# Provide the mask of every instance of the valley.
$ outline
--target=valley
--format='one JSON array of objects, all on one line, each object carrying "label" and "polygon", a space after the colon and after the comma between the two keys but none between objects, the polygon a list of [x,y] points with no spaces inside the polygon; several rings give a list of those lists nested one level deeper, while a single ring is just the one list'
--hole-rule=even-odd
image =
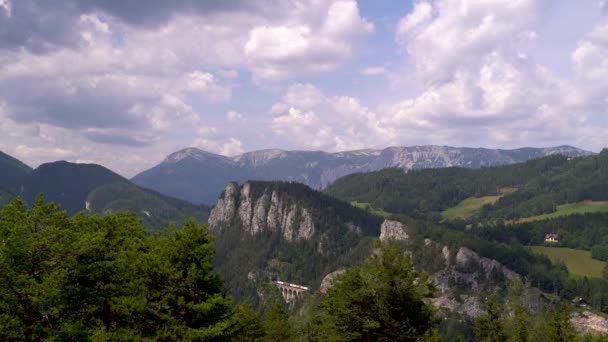
[{"label": "valley", "polygon": [[[380,250],[395,248],[408,256],[413,272],[422,272],[435,289],[423,303],[438,316],[437,334],[474,339],[474,326],[487,315],[488,305],[486,297],[492,294],[501,305],[509,305],[510,296],[528,297],[521,308],[532,317],[554,317],[561,301],[568,303],[580,296],[594,313],[576,316],[577,329],[592,329],[593,334],[602,333],[603,314],[608,312],[608,265],[603,259],[604,247],[608,250],[607,195],[603,192],[608,180],[608,150],[599,154],[575,158],[555,155],[513,164],[478,169],[450,167],[407,170],[392,168],[348,175],[338,179],[322,191],[294,181],[268,180],[225,183],[212,208],[187,202],[156,191],[139,186],[99,165],[56,162],[29,169],[10,158],[3,167],[12,171],[13,182],[0,189],[0,202],[9,203],[12,198],[21,197],[36,208],[42,205],[35,197],[37,193],[44,193],[46,200],[59,204],[77,227],[81,219],[103,229],[135,229],[148,247],[182,230],[208,223],[207,242],[206,252],[215,254],[207,263],[222,280],[221,290],[230,296],[239,310],[245,310],[244,305],[266,317],[279,308],[284,311],[282,320],[297,320],[290,329],[313,329],[318,315],[324,314],[325,302],[334,300],[332,288],[351,272],[371,272],[366,266]],[[179,172],[183,162],[196,158],[216,158],[190,150],[172,157],[172,172]],[[226,176],[227,168],[205,169],[205,177]],[[549,235],[557,237],[550,247],[544,240]],[[293,290],[279,284],[296,284]],[[253,159],[259,167],[264,161]],[[164,229],[173,223],[175,228]]]}]

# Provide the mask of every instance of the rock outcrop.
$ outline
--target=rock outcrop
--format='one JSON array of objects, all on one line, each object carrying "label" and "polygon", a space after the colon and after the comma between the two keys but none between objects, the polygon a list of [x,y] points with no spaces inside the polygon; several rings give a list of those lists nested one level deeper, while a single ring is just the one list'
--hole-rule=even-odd
[{"label": "rock outcrop", "polygon": [[225,189],[211,213],[208,221],[211,227],[220,230],[238,220],[244,231],[252,235],[260,233],[266,230],[279,231],[284,239],[288,241],[309,240],[316,231],[312,216],[308,209],[290,201],[283,200],[280,193],[275,190],[263,192],[261,196],[254,198],[251,189],[250,183],[245,183],[240,187],[235,183],[230,183]]},{"label": "rock outcrop", "polygon": [[332,287],[335,280],[338,276],[346,271],[345,269],[341,269],[336,271],[335,271],[326,275],[321,282],[319,289],[320,293],[326,293],[328,289]]},{"label": "rock outcrop", "polygon": [[479,265],[487,275],[493,272],[498,272],[502,274],[507,280],[511,280],[519,275],[497,261],[496,260],[483,257],[481,257],[475,252],[465,247],[461,247],[456,255],[456,262],[458,267],[464,268],[468,267],[471,263]]},{"label": "rock outcrop", "polygon": [[383,241],[393,240],[402,241],[407,241],[409,237],[406,231],[406,228],[404,224],[398,221],[385,220],[381,225],[381,229],[380,240]]},{"label": "rock outcrop", "polygon": [[576,312],[572,315],[571,322],[577,331],[581,333],[600,334],[608,335],[608,319],[590,311],[586,311],[582,312]]}]

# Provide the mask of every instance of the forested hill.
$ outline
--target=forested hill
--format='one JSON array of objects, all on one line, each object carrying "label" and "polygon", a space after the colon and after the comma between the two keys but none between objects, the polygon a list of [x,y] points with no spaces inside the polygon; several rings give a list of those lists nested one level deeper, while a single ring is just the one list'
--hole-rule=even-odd
[{"label": "forested hill", "polygon": [[338,180],[325,190],[328,194],[347,201],[357,201],[389,212],[406,214],[416,217],[437,220],[441,219],[440,212],[456,205],[467,198],[493,195],[500,196],[494,205],[485,205],[483,212],[484,217],[511,219],[553,212],[559,204],[572,203],[588,200],[601,201],[608,200],[608,149],[604,149],[599,155],[574,158],[557,155],[529,161],[524,163],[490,168],[475,169],[453,168],[417,170],[406,172],[399,169],[389,169],[370,173],[349,175]]},{"label": "forested hill", "polygon": [[64,161],[60,161],[52,163],[44,164],[33,171],[31,176],[27,180],[23,196],[25,200],[31,203],[37,194],[42,193],[48,201],[59,203],[63,209],[67,210],[70,215],[86,209],[86,205],[85,200],[88,194],[96,188],[106,184],[118,182],[128,182],[128,180],[106,168],[95,164],[81,164],[71,163]]},{"label": "forested hill", "polygon": [[51,201],[59,205],[71,215],[82,211],[103,214],[125,211],[133,212],[144,221],[146,227],[151,230],[161,229],[173,222],[180,223],[191,217],[195,218],[200,222],[206,220],[209,212],[208,207],[194,205],[185,201],[169,197],[153,191],[138,187],[125,178],[100,165],[92,164],[80,164],[63,161],[44,164],[33,170],[16,159],[3,154],[0,157],[0,204],[5,204],[13,198],[19,196],[28,203],[32,204],[38,194],[44,195],[47,201]]},{"label": "forested hill", "polygon": [[382,219],[357,208],[298,183],[270,182],[249,182],[242,185],[230,183],[222,193],[210,215],[209,222],[216,237],[216,266],[225,282],[227,291],[238,300],[246,299],[254,303],[260,298],[256,295],[273,277],[316,289],[325,275],[338,269],[359,263],[365,258],[372,243],[380,234]]},{"label": "forested hill", "polygon": [[18,160],[0,151],[0,169],[1,173],[0,180],[0,189],[5,189],[11,192],[15,193],[19,192],[23,183],[32,170],[30,167]]}]

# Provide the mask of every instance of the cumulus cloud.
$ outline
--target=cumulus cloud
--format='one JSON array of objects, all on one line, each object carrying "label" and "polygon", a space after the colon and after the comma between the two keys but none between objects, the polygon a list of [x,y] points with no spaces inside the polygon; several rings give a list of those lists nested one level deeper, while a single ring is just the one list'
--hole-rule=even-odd
[{"label": "cumulus cloud", "polygon": [[213,127],[202,126],[198,128],[197,132],[198,136],[192,145],[207,151],[227,156],[233,156],[243,152],[242,142],[236,138],[224,136],[217,128]]},{"label": "cumulus cloud", "polygon": [[389,72],[388,71],[385,67],[373,66],[375,67],[369,67],[365,68],[360,71],[360,74],[366,76],[374,76],[385,75]]},{"label": "cumulus cloud", "polygon": [[226,118],[229,122],[236,123],[242,123],[246,122],[244,115],[236,111],[230,111],[226,113]]},{"label": "cumulus cloud", "polygon": [[323,20],[319,23],[300,22],[258,26],[249,31],[249,38],[245,46],[245,55],[256,78],[263,80],[278,80],[304,74],[332,70],[351,56],[353,43],[358,39],[367,35],[374,30],[374,25],[360,16],[356,1],[349,1],[342,0],[329,2],[329,7],[319,2],[314,4],[322,6],[312,9],[321,13]]},{"label": "cumulus cloud", "polygon": [[369,147],[376,147],[385,146],[393,142],[395,137],[391,125],[382,125],[377,114],[366,107],[356,98],[348,96],[328,96],[312,84],[294,84],[288,88],[283,97],[284,102],[274,104],[269,112],[274,116],[270,122],[270,126],[275,134],[279,135],[295,148],[304,149],[322,149],[332,151],[339,151]]},{"label": "cumulus cloud", "polygon": [[[396,32],[396,40],[407,53],[407,64],[421,85],[417,95],[384,107],[381,113],[383,124],[393,123],[399,135],[405,139],[428,143],[507,146],[513,147],[540,142],[546,144],[578,141],[580,135],[588,135],[593,130],[584,114],[571,105],[579,88],[569,80],[559,78],[537,61],[528,57],[527,50],[535,41],[542,16],[551,2],[538,0],[506,1],[495,0],[479,2],[460,0],[418,1],[411,11],[400,20]],[[601,23],[581,41],[572,56],[577,77],[590,84],[595,80],[592,87],[605,96],[607,90],[601,85],[607,77],[602,77],[602,62],[607,54],[602,48],[605,35]],[[590,104],[588,97],[580,102]]]}]

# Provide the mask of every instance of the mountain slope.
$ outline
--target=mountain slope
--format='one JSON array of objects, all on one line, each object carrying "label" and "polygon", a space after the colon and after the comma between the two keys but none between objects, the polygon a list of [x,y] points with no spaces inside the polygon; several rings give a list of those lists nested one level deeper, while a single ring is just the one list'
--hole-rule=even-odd
[{"label": "mountain slope", "polygon": [[0,151],[0,189],[4,189],[13,193],[20,193],[21,187],[32,170],[30,167],[18,160]]},{"label": "mountain slope", "polygon": [[439,213],[468,198],[496,195],[501,197],[494,203],[485,205],[482,213],[483,217],[511,219],[551,212],[555,210],[556,205],[590,200],[601,201],[608,200],[608,150],[603,150],[599,155],[576,158],[570,158],[560,155],[555,155],[518,164],[490,168],[476,169],[454,168],[418,170],[407,172],[397,169],[389,169],[370,173],[349,175],[340,179],[326,189],[327,193],[344,200],[368,203],[373,207],[383,209],[389,212],[406,214],[421,218],[440,219]]},{"label": "mountain slope", "polygon": [[96,188],[103,185],[118,182],[128,183],[128,180],[106,168],[95,164],[77,164],[64,161],[58,161],[58,162],[43,164],[33,171],[25,186],[24,199],[29,202],[33,201],[37,194],[41,193],[44,194],[46,200],[61,204],[62,208],[68,211],[69,215],[86,209],[85,203],[88,194]]},{"label": "mountain slope", "polygon": [[360,262],[365,257],[373,239],[379,236],[382,219],[297,183],[265,182],[248,182],[242,185],[230,183],[221,195],[209,218],[209,223],[216,238],[216,266],[224,281],[227,291],[238,299],[257,300],[257,286],[254,280],[259,279],[264,285],[272,277],[317,288],[325,275],[340,268]]},{"label": "mountain slope", "polygon": [[125,182],[116,182],[97,187],[89,193],[86,199],[86,207],[87,212],[103,214],[124,211],[129,211],[134,213],[144,221],[144,226],[151,230],[155,230],[165,228],[172,222],[177,224],[177,226],[181,226],[186,219],[193,218],[199,222],[203,222],[208,218],[209,208],[202,206],[197,206],[185,201],[169,197],[153,191],[135,186],[134,184]]},{"label": "mountain slope", "polygon": [[319,151],[293,151],[271,150],[254,151],[230,158],[191,148],[171,154],[160,164],[135,176],[132,181],[137,184],[176,197],[196,203],[213,203],[225,184],[231,181],[267,180],[297,181],[316,189],[324,188],[342,176],[358,172],[367,172],[393,167],[407,169],[434,168],[456,166],[475,168],[516,163],[553,154],[572,156],[589,155],[589,152],[567,146],[551,148],[525,148],[513,150],[498,150],[436,146],[415,146],[411,147],[392,147],[382,150],[364,150],[330,153]]},{"label": "mountain slope", "polygon": [[0,155],[0,170],[5,171],[2,178],[3,184],[0,188],[0,205],[4,205],[18,194],[27,202],[32,203],[38,194],[43,194],[46,201],[57,203],[71,215],[83,211],[95,214],[123,211],[131,211],[143,220],[147,229],[154,230],[164,228],[172,222],[179,224],[191,217],[203,222],[208,216],[209,208],[202,206],[197,206],[183,200],[172,198],[150,190],[138,187],[123,177],[102,166],[94,164],[78,164],[61,161],[42,165],[33,171],[24,164],[13,158],[5,155]]}]

